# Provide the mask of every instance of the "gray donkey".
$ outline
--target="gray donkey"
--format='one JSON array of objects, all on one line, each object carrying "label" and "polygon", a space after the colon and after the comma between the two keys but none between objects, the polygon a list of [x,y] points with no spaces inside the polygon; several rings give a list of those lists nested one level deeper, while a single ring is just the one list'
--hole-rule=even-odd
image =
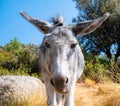
[{"label": "gray donkey", "polygon": [[47,99],[47,106],[61,106],[62,104],[62,100],[63,94],[65,98],[64,102],[64,106],[74,106],[74,92],[76,81],[81,75],[83,71],[84,67],[84,57],[81,50],[78,42],[76,38],[76,36],[80,35],[84,35],[89,33],[93,31],[97,28],[109,17],[109,13],[107,13],[101,17],[100,17],[97,19],[87,21],[78,23],[79,24],[68,26],[64,25],[64,22],[63,17],[60,16],[56,18],[51,18],[52,22],[52,24],[40,19],[33,18],[27,15],[23,12],[20,12],[21,15],[30,22],[34,25],[43,33],[44,33],[44,38],[42,43],[40,47],[40,51],[39,62],[40,69],[42,73],[42,77],[46,87]]}]

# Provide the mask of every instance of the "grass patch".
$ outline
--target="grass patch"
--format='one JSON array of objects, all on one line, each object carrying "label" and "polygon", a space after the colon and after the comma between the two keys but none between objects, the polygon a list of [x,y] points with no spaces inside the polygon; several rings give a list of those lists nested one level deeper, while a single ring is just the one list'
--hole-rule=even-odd
[{"label": "grass patch", "polygon": [[100,95],[102,96],[102,98],[100,102],[103,106],[120,106],[120,85],[112,83],[105,83],[104,85],[100,84],[98,86],[98,90],[97,95],[101,96]]},{"label": "grass patch", "polygon": [[84,82],[87,87],[90,87],[95,86],[95,81],[88,78],[86,78]]},{"label": "grass patch", "polygon": [[1,98],[0,102],[0,106],[46,106],[46,98],[44,95],[42,99],[42,97],[40,97],[40,93],[35,93],[37,94],[30,95],[28,98],[24,97],[20,96],[22,97],[14,96],[11,95],[10,97],[10,95],[2,100]]},{"label": "grass patch", "polygon": [[89,86],[86,86],[86,83],[82,84],[78,84],[76,88],[75,95],[75,106],[120,106],[120,84],[118,84],[111,82],[95,84],[94,86],[90,86],[93,84],[90,83],[92,82],[88,80],[87,83]]}]

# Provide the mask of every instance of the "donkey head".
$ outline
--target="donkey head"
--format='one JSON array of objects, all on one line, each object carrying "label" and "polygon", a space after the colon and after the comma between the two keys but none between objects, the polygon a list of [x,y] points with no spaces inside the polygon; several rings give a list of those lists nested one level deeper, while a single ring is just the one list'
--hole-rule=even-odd
[{"label": "donkey head", "polygon": [[48,73],[50,78],[49,77],[49,81],[56,91],[63,94],[67,92],[68,90],[68,86],[70,86],[71,77],[73,76],[76,70],[76,62],[75,62],[77,58],[76,53],[79,48],[79,45],[76,39],[77,34],[78,35],[82,35],[87,34],[93,31],[98,27],[108,18],[109,14],[110,13],[107,13],[101,17],[98,18],[98,19],[82,22],[72,26],[66,26],[65,27],[63,18],[61,16],[56,18],[52,18],[53,25],[45,21],[33,18],[27,15],[23,12],[21,12],[21,15],[30,22],[34,25],[45,35],[40,49],[40,65],[41,69]]}]

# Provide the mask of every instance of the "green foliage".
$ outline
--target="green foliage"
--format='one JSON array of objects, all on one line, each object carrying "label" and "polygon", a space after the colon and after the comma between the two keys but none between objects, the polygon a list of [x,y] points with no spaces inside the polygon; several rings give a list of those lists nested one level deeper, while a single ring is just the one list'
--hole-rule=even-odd
[{"label": "green foliage", "polygon": [[4,48],[6,49],[4,50],[10,51],[15,54],[21,52],[22,51],[22,47],[21,43],[16,39],[18,38],[14,38],[14,39],[9,42],[11,43],[6,44]]},{"label": "green foliage", "polygon": [[8,45],[7,43],[3,49],[0,49],[0,75],[29,75],[39,77],[40,75],[39,76],[38,61],[38,55],[39,51],[38,46],[32,44],[24,45],[22,45],[16,38],[12,40],[11,41]]},{"label": "green foliage", "polygon": [[92,54],[86,54],[85,52],[84,56],[85,54],[85,66],[84,71],[82,76],[82,80],[86,80],[84,79],[89,78],[95,81],[95,82],[99,82],[107,79],[108,81],[108,79],[115,82],[120,83],[120,65],[116,64],[113,60],[110,60],[110,61],[104,56],[99,57],[101,56],[95,56]]},{"label": "green foliage", "polygon": [[83,76],[86,77],[87,77],[97,82],[103,81],[102,80],[105,76],[106,70],[105,72],[104,66],[105,65],[101,64],[99,59],[96,55],[95,57],[89,55],[89,59],[88,57],[87,60],[85,62],[85,66]]},{"label": "green foliage", "polygon": [[0,65],[5,62],[11,59],[12,56],[10,55],[12,54],[6,51],[0,50]]},{"label": "green foliage", "polygon": [[0,67],[0,76],[3,75],[22,75],[26,76],[29,75],[27,72],[28,69],[24,69],[20,70],[22,69],[12,70],[8,70],[4,68]]},{"label": "green foliage", "polygon": [[19,65],[23,64],[25,68],[26,67],[29,67],[30,71],[29,72],[30,76],[32,73],[39,73],[38,64],[38,55],[39,51],[38,46],[33,45],[29,44],[30,45],[23,45],[23,51],[18,54],[18,63],[17,64],[19,68]]},{"label": "green foliage", "polygon": [[17,60],[16,56],[11,53],[13,52],[8,52],[4,50],[0,50],[0,66],[1,66],[8,69],[12,69],[13,66],[14,68],[15,62],[16,64]]}]

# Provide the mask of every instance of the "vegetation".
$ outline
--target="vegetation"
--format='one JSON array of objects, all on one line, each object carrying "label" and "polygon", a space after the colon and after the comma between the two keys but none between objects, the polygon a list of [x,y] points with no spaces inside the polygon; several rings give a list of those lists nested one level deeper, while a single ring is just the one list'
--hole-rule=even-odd
[{"label": "vegetation", "polygon": [[[3,47],[1,47],[0,52],[0,75],[28,75],[38,77],[40,78],[40,72],[39,74],[38,64],[39,46],[31,44],[21,44],[16,38],[12,40],[7,44]],[[94,56],[92,53],[88,53],[84,52],[85,58],[85,67],[84,72],[81,79],[82,79],[84,82],[86,78],[88,78],[95,81],[95,83],[100,82],[109,78],[111,80],[115,82],[120,82],[120,77],[119,79],[120,73],[120,67],[118,63],[117,65],[114,61],[110,60],[112,61],[107,60],[107,58],[102,56],[103,57],[97,56],[99,55]]]},{"label": "vegetation", "polygon": [[9,42],[11,43],[6,44],[4,48],[6,50],[15,54],[21,52],[22,50],[22,44],[16,39],[18,38],[14,38],[14,39]]},{"label": "vegetation", "polygon": [[39,71],[38,68],[38,55],[39,49],[38,51],[38,46],[31,44],[26,45],[22,44],[15,38],[14,39],[10,41],[11,42],[5,45],[5,46],[0,48],[0,75],[29,75],[33,76],[40,77]]},{"label": "vegetation", "polygon": [[85,63],[85,67],[84,72],[82,76],[82,79],[91,78],[89,79],[96,81],[94,82],[99,82],[108,80],[108,79],[112,81],[120,83],[120,77],[119,79],[120,73],[120,65],[115,63],[115,62],[111,60],[109,61],[106,57],[102,56],[101,57],[99,56],[95,56],[92,54],[85,54],[85,61],[86,59]]}]

